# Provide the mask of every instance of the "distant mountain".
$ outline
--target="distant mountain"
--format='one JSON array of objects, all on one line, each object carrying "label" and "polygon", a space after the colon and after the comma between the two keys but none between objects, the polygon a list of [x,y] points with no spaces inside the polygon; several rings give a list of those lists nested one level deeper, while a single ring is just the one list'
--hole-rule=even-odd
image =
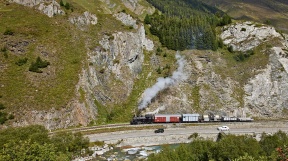
[{"label": "distant mountain", "polygon": [[251,20],[263,23],[267,23],[272,25],[274,26],[279,30],[285,31],[287,34],[288,30],[288,23],[287,25],[288,17],[288,1],[286,0],[204,0],[202,1],[210,5],[218,8],[228,13],[228,15],[229,15],[235,19],[242,20]]}]

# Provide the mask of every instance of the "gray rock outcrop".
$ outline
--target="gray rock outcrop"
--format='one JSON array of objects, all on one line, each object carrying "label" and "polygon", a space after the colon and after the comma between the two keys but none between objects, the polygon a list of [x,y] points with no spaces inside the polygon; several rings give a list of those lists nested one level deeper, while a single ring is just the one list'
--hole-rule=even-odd
[{"label": "gray rock outcrop", "polygon": [[119,12],[121,13],[114,14],[113,16],[127,26],[131,26],[135,29],[139,28],[138,27],[137,23],[136,25],[136,20],[134,19],[129,15],[123,12]]},{"label": "gray rock outcrop", "polygon": [[243,23],[238,23],[227,26],[229,27],[224,27],[223,31],[221,35],[221,39],[222,39],[224,44],[227,45],[232,46],[234,51],[247,51],[252,49],[262,43],[274,37],[276,37],[280,38],[282,36],[277,32],[276,32],[275,28],[269,26],[258,24],[257,24],[250,22],[245,22]]},{"label": "gray rock outcrop", "polygon": [[288,60],[285,56],[288,54],[279,47],[273,47],[271,51],[269,58],[269,63],[265,69],[261,73],[250,79],[250,81],[246,84],[244,88],[246,96],[244,97],[245,102],[245,106],[253,115],[260,116],[281,117],[282,111],[288,107]]},{"label": "gray rock outcrop", "polygon": [[[152,51],[154,46],[153,42],[145,37],[145,31],[143,26],[140,26],[137,32],[118,32],[113,34],[109,36],[105,35],[99,43],[101,46],[96,47],[88,53],[88,57],[89,65],[88,69],[84,69],[81,75],[80,80],[77,86],[78,91],[82,89],[85,93],[85,100],[86,108],[91,109],[88,111],[96,111],[97,107],[96,101],[103,105],[116,104],[126,100],[132,91],[134,82],[138,75],[142,70],[142,66],[144,59],[143,49],[144,50]],[[95,119],[94,112],[92,112],[91,115],[88,115],[91,120]]]},{"label": "gray rock outcrop", "polygon": [[49,17],[53,17],[53,16],[58,14],[62,15],[66,14],[65,13],[61,8],[57,1],[53,0],[10,0],[10,2],[12,2],[23,5],[29,7],[34,7],[40,11],[45,14]]},{"label": "gray rock outcrop", "polygon": [[89,25],[96,25],[97,23],[97,18],[95,14],[91,14],[91,13],[87,11],[83,13],[83,15],[76,17],[70,17],[69,19],[70,23],[74,24],[81,29],[83,29],[83,27],[85,27]]}]

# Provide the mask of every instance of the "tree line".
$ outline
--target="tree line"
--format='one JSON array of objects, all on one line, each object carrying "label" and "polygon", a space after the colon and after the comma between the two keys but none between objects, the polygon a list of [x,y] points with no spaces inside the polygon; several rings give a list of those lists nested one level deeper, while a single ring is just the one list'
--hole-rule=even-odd
[{"label": "tree line", "polygon": [[83,137],[81,133],[71,133],[61,132],[57,133],[51,137],[48,136],[48,131],[45,127],[38,125],[33,125],[26,127],[12,128],[8,128],[0,131],[0,161],[17,160],[21,161],[28,160],[54,161],[55,160],[68,161],[78,156],[84,155],[89,153],[89,140]]},{"label": "tree line", "polygon": [[176,50],[195,49],[209,49],[216,50],[218,46],[215,30],[216,26],[222,26],[231,23],[231,18],[226,14],[219,10],[214,7],[209,6],[197,0],[148,0],[159,12],[156,11],[153,15],[146,15],[144,20],[145,24],[150,25],[150,32],[155,35],[159,38],[162,45],[170,49]]},{"label": "tree line", "polygon": [[220,133],[218,135],[217,141],[209,140],[205,140],[197,135],[192,136],[193,141],[188,144],[182,144],[174,150],[166,146],[160,153],[150,155],[148,161],[160,160],[171,161],[206,161],[210,160],[219,161],[277,161],[286,161],[288,158],[288,138],[287,134],[279,130],[276,134],[270,135],[263,133],[259,142],[251,135],[236,135]]}]

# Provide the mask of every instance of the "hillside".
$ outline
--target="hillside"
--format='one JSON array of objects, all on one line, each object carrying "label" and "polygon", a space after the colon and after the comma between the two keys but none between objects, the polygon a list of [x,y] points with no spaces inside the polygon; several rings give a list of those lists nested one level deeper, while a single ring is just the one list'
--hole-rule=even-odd
[{"label": "hillside", "polygon": [[[148,2],[144,0],[85,0],[58,1],[30,0],[2,0],[0,4],[0,106],[0,121],[6,120],[4,125],[21,126],[32,124],[42,124],[48,129],[67,128],[73,126],[83,126],[127,122],[140,108],[143,115],[147,112],[152,113],[214,113],[233,116],[252,116],[260,119],[285,117],[287,110],[288,99],[287,50],[287,35],[278,33],[273,27],[259,23],[249,22],[233,23],[226,26],[217,26],[224,18],[223,13],[196,0],[182,1],[183,12],[170,12],[174,5],[181,2],[176,0],[159,13],[152,5],[161,1]],[[181,35],[181,40],[194,39],[206,50],[186,50],[187,46],[183,46],[181,53],[167,48],[171,46],[160,43],[162,38],[166,39],[167,34],[174,46],[178,40],[177,36]],[[156,19],[164,15],[168,18],[160,24],[144,22],[148,15]],[[186,4],[200,4],[195,8],[185,9]],[[184,15],[192,19],[182,22],[178,17]],[[193,30],[187,26],[193,23],[198,28]],[[159,29],[161,34],[153,33],[153,29]],[[207,20],[201,20],[200,15],[205,16]]]},{"label": "hillside", "polygon": [[240,20],[251,20],[256,21],[262,23],[267,23],[272,25],[275,26],[278,30],[282,30],[287,33],[288,31],[288,27],[287,23],[288,19],[288,1],[282,0],[206,0],[202,1],[205,2],[210,5],[214,6],[222,10],[235,19]]}]

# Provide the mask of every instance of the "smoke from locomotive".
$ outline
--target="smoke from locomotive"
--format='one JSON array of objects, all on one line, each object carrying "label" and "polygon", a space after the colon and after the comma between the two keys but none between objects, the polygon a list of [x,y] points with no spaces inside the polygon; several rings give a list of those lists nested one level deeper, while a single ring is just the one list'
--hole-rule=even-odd
[{"label": "smoke from locomotive", "polygon": [[152,99],[156,96],[158,92],[167,88],[170,86],[174,85],[180,81],[186,80],[188,77],[184,72],[184,67],[186,63],[186,62],[183,56],[180,55],[178,51],[177,50],[176,57],[178,65],[178,66],[177,70],[173,72],[172,76],[170,77],[163,78],[163,77],[158,78],[156,84],[155,84],[151,87],[146,89],[143,94],[143,97],[138,107],[139,110],[143,109],[149,104],[150,104]]}]

